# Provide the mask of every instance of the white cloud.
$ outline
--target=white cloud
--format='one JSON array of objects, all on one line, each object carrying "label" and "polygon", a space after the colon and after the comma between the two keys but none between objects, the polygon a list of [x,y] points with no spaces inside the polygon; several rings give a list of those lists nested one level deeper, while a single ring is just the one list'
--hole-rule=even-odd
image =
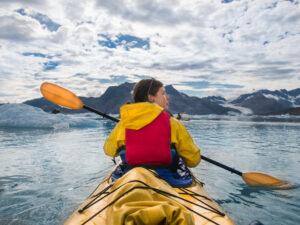
[{"label": "white cloud", "polygon": [[47,36],[47,31],[45,31],[42,27],[36,20],[26,17],[20,15],[16,13],[11,13],[13,14],[0,16],[0,28],[2,32],[0,34],[0,38],[15,42],[29,42],[44,38]]},{"label": "white cloud", "polygon": [[[71,89],[79,95],[96,95],[104,92],[107,87],[113,83],[100,83],[98,79],[110,79],[111,75],[125,75],[129,81],[137,81],[135,74],[155,77],[167,84],[175,84],[180,91],[197,91],[197,87],[183,85],[183,82],[205,82],[235,86],[240,88],[221,88],[215,85],[202,90],[199,95],[218,93],[229,96],[264,88],[275,89],[290,89],[299,88],[300,54],[297,47],[300,41],[300,20],[299,1],[234,1],[223,5],[220,0],[190,1],[156,0],[136,1],[122,0],[112,1],[106,0],[84,1],[38,1],[34,0],[28,1],[0,1],[0,83],[0,102],[20,102],[33,98],[40,97],[39,86],[43,81],[51,81]],[[130,35],[143,40],[149,40],[150,48],[136,48],[137,41],[127,42],[112,48],[99,45],[98,40],[106,41],[100,34],[105,35],[112,41],[116,42],[121,35]],[[49,21],[59,25],[57,29],[50,30],[32,15],[41,15]],[[26,15],[22,15],[15,10],[23,9]],[[50,65],[50,69],[45,70],[46,65]],[[79,73],[86,76],[74,76]],[[24,55],[25,52],[34,54]],[[12,86],[18,87],[13,91]]]}]

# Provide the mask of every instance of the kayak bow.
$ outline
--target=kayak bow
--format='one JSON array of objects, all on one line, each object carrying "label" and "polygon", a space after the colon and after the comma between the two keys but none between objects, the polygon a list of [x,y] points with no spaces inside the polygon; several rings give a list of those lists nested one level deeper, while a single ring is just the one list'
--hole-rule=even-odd
[{"label": "kayak bow", "polygon": [[201,183],[193,176],[193,184],[187,188],[173,188],[164,180],[158,177],[154,171],[140,167],[132,169],[120,178],[113,182],[111,178],[114,170],[106,177],[98,187],[82,205],[70,217],[64,225],[85,224],[112,224],[116,225],[127,224],[193,224],[199,225],[206,224],[211,224],[234,225],[232,221],[210,197],[205,191]]}]

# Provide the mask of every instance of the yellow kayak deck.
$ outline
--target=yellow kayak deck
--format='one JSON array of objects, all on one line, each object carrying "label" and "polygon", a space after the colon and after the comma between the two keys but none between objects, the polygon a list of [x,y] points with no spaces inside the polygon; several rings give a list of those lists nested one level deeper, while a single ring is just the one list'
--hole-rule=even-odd
[{"label": "yellow kayak deck", "polygon": [[234,224],[232,221],[210,197],[205,191],[201,183],[194,177],[192,185],[187,188],[172,188],[167,182],[162,179],[158,178],[154,171],[140,167],[132,169],[113,183],[111,180],[111,175],[113,171],[108,175],[84,203],[70,216],[64,225],[85,224],[89,225],[108,224],[118,225],[125,224],[136,225],[147,224],[185,224],[208,225],[213,224],[230,225]]}]

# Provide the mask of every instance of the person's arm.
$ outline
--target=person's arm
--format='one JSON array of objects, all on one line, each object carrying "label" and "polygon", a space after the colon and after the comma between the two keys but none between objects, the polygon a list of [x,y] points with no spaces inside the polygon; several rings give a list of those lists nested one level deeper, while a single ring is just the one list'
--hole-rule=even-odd
[{"label": "person's arm", "polygon": [[194,143],[190,135],[182,123],[171,117],[170,121],[171,123],[171,142],[175,144],[176,149],[179,155],[183,160],[185,164],[189,167],[194,167],[198,165],[201,159],[200,150]]},{"label": "person's arm", "polygon": [[118,154],[117,150],[123,145],[125,145],[125,132],[121,122],[119,122],[112,131],[110,135],[106,140],[103,148],[106,155],[113,157],[117,155]]}]

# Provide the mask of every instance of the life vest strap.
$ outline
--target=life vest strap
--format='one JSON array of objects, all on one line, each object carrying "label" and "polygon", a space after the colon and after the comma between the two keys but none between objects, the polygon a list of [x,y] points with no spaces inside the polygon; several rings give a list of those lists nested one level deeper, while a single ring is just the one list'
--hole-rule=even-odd
[{"label": "life vest strap", "polygon": [[137,167],[141,167],[149,169],[171,169],[175,171],[178,169],[180,169],[178,165],[179,160],[179,156],[176,150],[175,144],[173,143],[171,143],[171,150],[170,148],[171,154],[171,162],[170,164],[162,165],[141,164],[137,165],[129,165],[126,160],[125,153],[126,155],[126,148],[124,145],[119,148],[117,152],[119,152],[120,156],[121,159],[123,163],[121,166],[123,170],[128,169],[136,168]]}]

